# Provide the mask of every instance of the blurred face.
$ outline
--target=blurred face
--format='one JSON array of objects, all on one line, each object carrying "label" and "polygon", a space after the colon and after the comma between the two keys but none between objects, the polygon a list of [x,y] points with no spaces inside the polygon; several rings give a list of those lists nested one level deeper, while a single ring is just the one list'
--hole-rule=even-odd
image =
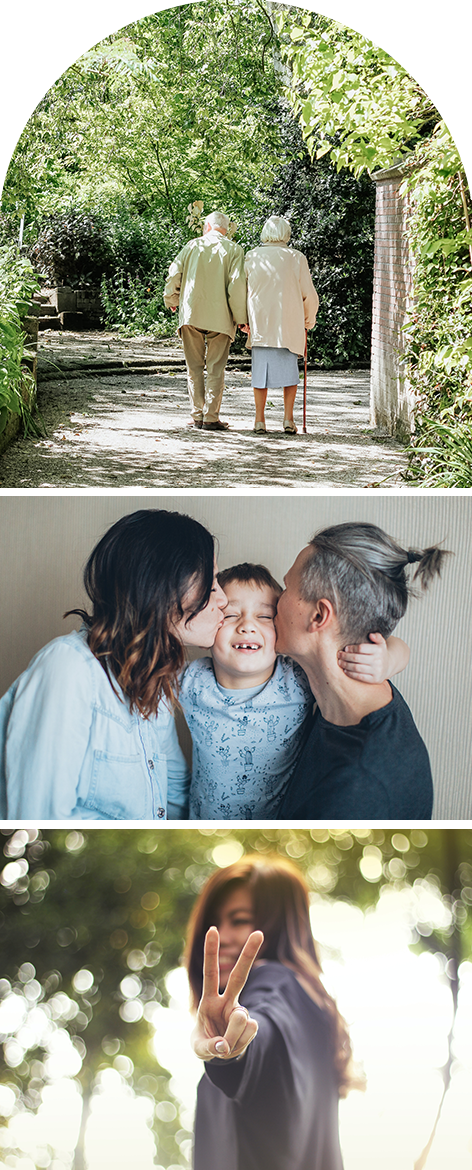
[{"label": "blurred face", "polygon": [[275,660],[275,634],[274,619],[277,602],[277,593],[270,586],[234,581],[226,585],[228,602],[224,617],[224,622],[216,636],[212,654],[217,680],[224,687],[236,689],[258,685],[268,680],[273,672]]},{"label": "blurred face", "polygon": [[224,990],[227,984],[229,976],[245,943],[255,927],[252,899],[249,889],[245,886],[241,886],[232,891],[222,903],[216,918],[215,924],[218,928],[220,936],[220,991]]},{"label": "blurred face", "polygon": [[198,587],[195,583],[188,591],[183,600],[183,616],[178,622],[174,623],[174,630],[184,645],[192,645],[204,648],[209,648],[213,645],[217,632],[224,620],[224,611],[227,603],[227,599],[217,580],[218,568],[215,561],[213,585],[209,601],[206,606],[189,621],[185,621],[192,611],[198,592]]},{"label": "blurred face", "polygon": [[285,589],[278,601],[275,620],[276,638],[276,649],[278,653],[288,655],[297,660],[297,655],[302,655],[306,648],[306,637],[313,612],[313,604],[304,600],[301,596],[301,579],[303,570],[312,553],[311,545],[301,551],[293,565],[284,578]]}]

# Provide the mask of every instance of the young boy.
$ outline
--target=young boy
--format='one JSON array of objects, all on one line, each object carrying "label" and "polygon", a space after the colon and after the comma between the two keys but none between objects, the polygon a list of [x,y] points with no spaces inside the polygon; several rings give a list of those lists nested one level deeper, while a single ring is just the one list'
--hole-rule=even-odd
[{"label": "young boy", "polygon": [[[189,819],[273,819],[298,759],[310,727],[314,700],[304,671],[288,658],[276,655],[274,618],[281,588],[265,566],[244,563],[219,573],[219,582],[228,597],[224,623],[217,634],[210,658],[202,658],[190,663],[183,676],[179,698],[193,740],[193,756]],[[408,647],[395,637],[387,646],[370,645],[362,648],[368,671],[375,670],[377,677],[386,660],[388,668],[381,678],[404,668],[408,659]],[[359,658],[346,652],[339,665],[352,674],[359,673]]]}]

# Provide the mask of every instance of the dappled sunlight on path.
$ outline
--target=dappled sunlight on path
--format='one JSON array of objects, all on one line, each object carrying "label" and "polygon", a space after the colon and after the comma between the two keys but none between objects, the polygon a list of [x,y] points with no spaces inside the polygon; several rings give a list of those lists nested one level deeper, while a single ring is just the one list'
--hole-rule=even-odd
[{"label": "dappled sunlight on path", "polygon": [[266,416],[268,435],[260,438],[253,433],[253,406],[250,374],[245,359],[233,358],[227,372],[221,417],[230,423],[229,432],[217,433],[188,427],[189,412],[181,348],[178,342],[154,342],[148,338],[129,341],[104,333],[45,335],[42,345],[40,407],[48,429],[47,439],[18,441],[1,459],[0,487],[192,488],[239,489],[251,486],[264,488],[337,487],[399,487],[407,456],[401,445],[369,429],[369,376],[367,371],[308,371],[307,434],[302,434],[302,383],[298,392],[295,413],[299,434],[288,437],[283,431],[282,391],[270,391]]}]

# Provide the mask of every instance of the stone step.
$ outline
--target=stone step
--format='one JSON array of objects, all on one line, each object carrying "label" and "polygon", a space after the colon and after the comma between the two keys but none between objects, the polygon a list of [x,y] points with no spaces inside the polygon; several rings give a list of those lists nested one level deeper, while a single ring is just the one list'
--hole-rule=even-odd
[{"label": "stone step", "polygon": [[59,316],[40,315],[38,319],[38,329],[41,331],[49,329],[57,331],[62,329],[62,325]]},{"label": "stone step", "polygon": [[34,297],[31,307],[32,314],[40,317],[53,316],[57,315],[54,306],[44,302],[37,301]]},{"label": "stone step", "polygon": [[33,296],[33,301],[38,304],[43,305],[49,305],[52,303],[49,294],[40,291],[36,291]]}]

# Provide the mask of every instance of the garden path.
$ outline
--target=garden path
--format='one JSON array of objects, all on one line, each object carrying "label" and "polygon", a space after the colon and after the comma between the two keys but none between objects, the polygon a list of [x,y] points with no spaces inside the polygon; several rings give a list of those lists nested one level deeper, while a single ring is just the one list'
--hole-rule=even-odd
[{"label": "garden path", "polygon": [[40,334],[39,373],[39,407],[47,429],[47,438],[17,440],[0,459],[0,488],[131,488],[139,489],[184,488],[240,489],[251,487],[266,489],[402,487],[407,460],[404,448],[393,440],[376,434],[369,426],[369,376],[367,370],[329,371],[308,370],[307,435],[302,434],[302,383],[297,397],[296,417],[300,433],[292,438],[283,433],[281,391],[270,391],[267,415],[269,434],[263,439],[252,434],[253,407],[250,372],[247,356],[230,358],[221,417],[229,421],[231,430],[222,434],[187,428],[189,415],[183,354],[179,338],[159,342],[150,337],[127,339],[112,333],[58,333],[50,331]]}]

